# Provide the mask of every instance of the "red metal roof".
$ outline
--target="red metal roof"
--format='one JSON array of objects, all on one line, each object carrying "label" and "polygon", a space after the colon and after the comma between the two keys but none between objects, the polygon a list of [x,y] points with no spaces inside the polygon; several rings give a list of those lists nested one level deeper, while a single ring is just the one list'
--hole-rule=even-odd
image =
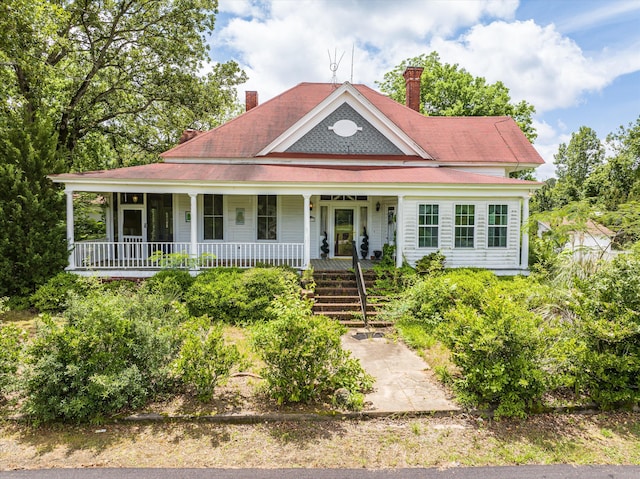
[{"label": "red metal roof", "polygon": [[[427,117],[363,85],[353,85],[356,90],[439,163],[520,164],[537,165],[545,163],[511,117]],[[318,83],[302,83],[219,127],[203,134],[160,155],[166,160],[177,159],[252,158],[307,114],[331,94],[335,88],[332,84]]]},{"label": "red metal roof", "polygon": [[444,167],[371,167],[266,165],[262,164],[251,165],[191,163],[159,163],[147,165],[82,173],[69,173],[50,176],[55,182],[102,181],[109,183],[148,181],[168,182],[239,183],[276,183],[345,184],[350,183],[383,184],[394,183],[399,184],[504,185],[538,186],[536,182],[471,173]]}]

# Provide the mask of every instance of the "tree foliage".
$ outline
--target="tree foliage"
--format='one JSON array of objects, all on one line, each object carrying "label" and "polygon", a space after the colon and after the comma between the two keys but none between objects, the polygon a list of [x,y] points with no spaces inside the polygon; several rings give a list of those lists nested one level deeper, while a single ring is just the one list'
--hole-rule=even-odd
[{"label": "tree foliage", "polygon": [[0,3],[0,76],[4,87],[0,93],[4,112],[22,108],[32,116],[37,113],[50,119],[57,138],[56,150],[69,152],[67,167],[83,170],[153,161],[156,154],[173,145],[184,128],[209,128],[227,118],[236,108],[235,86],[246,79],[234,62],[214,65],[208,74],[199,76],[208,59],[204,34],[214,28],[217,0],[66,0],[55,2],[40,0],[8,0]]},{"label": "tree foliage", "polygon": [[61,220],[64,209],[64,196],[45,175],[59,171],[63,168],[60,156],[55,149],[56,135],[51,133],[48,122],[37,118],[26,129],[20,126],[20,117],[15,116],[16,122],[0,124],[0,130],[4,133],[0,139],[0,295],[23,296],[33,291],[35,287],[60,270],[66,265],[68,255],[66,245],[65,228]]},{"label": "tree foliage", "polygon": [[391,71],[386,73],[382,82],[377,82],[382,92],[401,103],[405,103],[405,82],[402,74],[408,66],[424,67],[421,80],[421,111],[427,116],[510,116],[516,121],[529,140],[534,141],[537,135],[532,122],[532,115],[535,111],[534,106],[524,101],[513,104],[508,89],[501,81],[491,84],[482,77],[475,77],[457,64],[442,63],[437,52],[433,52],[428,55],[424,54],[403,61]]}]

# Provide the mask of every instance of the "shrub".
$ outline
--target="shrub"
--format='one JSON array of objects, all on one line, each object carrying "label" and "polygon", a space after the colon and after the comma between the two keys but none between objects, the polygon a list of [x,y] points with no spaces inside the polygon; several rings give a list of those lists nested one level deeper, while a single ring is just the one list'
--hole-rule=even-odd
[{"label": "shrub", "polygon": [[599,406],[608,408],[623,404],[634,404],[640,400],[640,256],[635,254],[617,256],[611,263],[604,266],[587,281],[578,281],[577,286],[580,293],[577,299],[579,318],[577,332],[579,342],[584,346],[578,359],[580,364],[577,381]]},{"label": "shrub", "polygon": [[425,331],[430,332],[443,320],[445,313],[459,304],[467,305],[476,309],[481,308],[486,292],[498,283],[497,277],[489,271],[453,270],[441,275],[424,277],[420,279],[403,293],[397,300],[391,302],[387,308],[385,315],[392,319],[412,322],[417,321],[424,325]]},{"label": "shrub", "polygon": [[57,420],[80,422],[95,421],[128,409],[139,407],[157,393],[169,390],[171,386],[169,365],[175,356],[179,343],[176,331],[185,317],[185,310],[177,303],[168,303],[161,297],[155,295],[114,293],[93,291],[84,298],[73,296],[62,322],[56,322],[45,315],[33,343],[27,350],[26,361],[28,368],[26,372],[24,412],[38,422]]},{"label": "shrub", "polygon": [[420,275],[425,275],[438,274],[444,272],[446,260],[446,257],[440,251],[436,251],[424,256],[416,262],[416,272]]},{"label": "shrub", "polygon": [[342,349],[340,338],[345,329],[337,323],[326,318],[312,315],[310,304],[294,295],[275,299],[271,309],[277,319],[257,326],[254,332],[254,344],[265,365],[262,375],[266,380],[269,393],[279,404],[286,403],[311,402],[327,396],[342,388],[346,389],[353,398],[350,402],[352,406],[358,404],[357,393],[362,393],[371,387],[373,383],[372,377],[365,373],[357,360],[351,358],[350,353]]},{"label": "shrub", "polygon": [[160,271],[150,278],[145,281],[145,286],[149,291],[177,299],[181,300],[185,297],[186,293],[193,284],[195,280],[188,271],[173,269],[169,269]]},{"label": "shrub", "polygon": [[226,346],[221,325],[212,325],[209,318],[203,316],[187,321],[182,328],[183,342],[176,360],[173,366],[175,374],[185,383],[194,387],[199,400],[206,401],[211,400],[215,388],[219,382],[228,378],[231,369],[239,362],[240,356],[237,349],[234,345]]},{"label": "shrub", "polygon": [[23,330],[13,325],[5,325],[0,328],[0,395],[6,394],[16,382],[16,377],[22,356],[22,351],[26,338],[26,332]]},{"label": "shrub", "polygon": [[238,323],[240,319],[240,308],[239,303],[243,301],[241,287],[241,272],[233,269],[215,269],[206,271],[197,276],[192,286],[185,295],[185,301],[191,315],[196,316],[206,315],[231,323]]},{"label": "shrub", "polygon": [[298,278],[295,273],[278,268],[255,268],[244,272],[236,270],[220,270],[199,275],[185,297],[190,313],[195,316],[206,315],[235,324],[242,324],[271,319],[269,305],[276,296],[284,294],[290,294],[298,288]]},{"label": "shrub", "polygon": [[31,296],[30,300],[34,307],[41,312],[55,313],[62,312],[66,307],[70,293],[75,293],[81,295],[85,294],[90,288],[90,283],[84,278],[72,273],[64,272],[60,272],[54,276],[36,290],[36,292]]},{"label": "shrub", "polygon": [[462,303],[445,314],[447,322],[438,329],[439,335],[452,352],[452,359],[461,372],[461,376],[454,379],[454,386],[463,401],[473,404],[496,406],[495,417],[524,417],[532,407],[540,402],[544,389],[544,377],[539,361],[540,334],[538,328],[540,320],[534,314],[506,299],[495,296],[488,299],[481,311]]}]

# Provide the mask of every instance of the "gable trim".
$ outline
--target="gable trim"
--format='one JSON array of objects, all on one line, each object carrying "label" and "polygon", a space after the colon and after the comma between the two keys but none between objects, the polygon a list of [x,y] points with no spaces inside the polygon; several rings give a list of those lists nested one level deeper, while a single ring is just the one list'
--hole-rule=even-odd
[{"label": "gable trim", "polygon": [[345,82],[309,112],[259,152],[255,156],[264,156],[283,153],[308,133],[330,114],[343,104],[348,105],[366,120],[404,154],[410,156],[416,156],[426,159],[433,160],[434,158],[429,154],[379,110],[363,95],[349,83]]}]

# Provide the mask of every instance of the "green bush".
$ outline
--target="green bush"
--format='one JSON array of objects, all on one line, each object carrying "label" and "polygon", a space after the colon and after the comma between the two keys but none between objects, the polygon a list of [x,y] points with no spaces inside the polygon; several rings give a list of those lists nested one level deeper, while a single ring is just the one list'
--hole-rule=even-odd
[{"label": "green bush", "polygon": [[[9,392],[16,383],[16,375],[18,371],[22,356],[22,351],[26,338],[26,332],[23,330],[13,325],[5,325],[0,328],[0,395],[4,395]],[[0,297],[0,307],[2,301]]]},{"label": "green bush", "polygon": [[197,316],[205,315],[234,324],[244,324],[271,319],[269,305],[276,296],[291,293],[298,289],[298,278],[295,273],[278,268],[255,268],[242,272],[235,270],[220,270],[199,275],[185,297],[186,302],[192,315]]},{"label": "green bush", "polygon": [[230,323],[240,323],[241,310],[239,305],[243,300],[241,288],[241,271],[232,269],[213,269],[200,274],[196,278],[193,284],[185,295],[185,301],[191,315],[196,316],[206,315]]},{"label": "green bush", "polygon": [[496,296],[487,299],[480,311],[465,304],[460,304],[445,314],[445,322],[438,330],[438,334],[452,353],[452,359],[461,372],[461,376],[454,379],[454,387],[463,401],[471,404],[495,406],[495,417],[525,417],[528,411],[540,402],[544,389],[544,375],[539,362],[540,335],[539,330],[540,321],[537,316],[507,299]]},{"label": "green bush", "polygon": [[254,344],[258,354],[266,364],[262,374],[266,381],[269,393],[279,403],[306,403],[317,400],[332,394],[339,389],[346,389],[352,398],[349,402],[353,407],[359,403],[357,394],[370,389],[373,383],[373,378],[364,372],[358,361],[350,357],[350,353],[342,349],[340,337],[345,330],[341,325],[326,318],[312,315],[310,304],[294,295],[277,298],[271,308],[276,320],[258,325],[254,332]]},{"label": "green bush", "polygon": [[445,274],[421,278],[412,286],[402,293],[399,298],[388,305],[384,314],[389,319],[412,322],[418,321],[424,325],[425,331],[430,332],[443,320],[445,313],[459,304],[466,305],[476,309],[481,307],[486,293],[498,283],[498,279],[492,272],[482,270],[478,271],[461,269],[448,271]]},{"label": "green bush", "polygon": [[62,312],[66,307],[70,293],[75,293],[81,295],[85,294],[91,287],[90,283],[87,279],[72,273],[64,272],[60,272],[54,276],[36,290],[31,296],[30,300],[32,304],[38,311],[42,312],[55,313]]},{"label": "green bush", "polygon": [[226,346],[223,334],[223,330],[220,324],[212,325],[209,318],[203,316],[187,321],[182,328],[183,342],[176,360],[173,366],[175,374],[186,384],[194,387],[199,400],[207,401],[212,398],[215,387],[229,376],[230,371],[240,360],[239,352],[234,345]]},{"label": "green bush", "polygon": [[145,281],[145,286],[149,291],[177,299],[181,300],[185,297],[186,293],[193,284],[195,279],[188,271],[173,269],[169,269],[160,271],[150,278]]},{"label": "green bush", "polygon": [[446,257],[440,251],[436,251],[424,256],[416,262],[416,272],[420,275],[427,275],[438,274],[444,272],[446,260]]},{"label": "green bush", "polygon": [[138,293],[114,293],[94,290],[84,298],[73,295],[62,322],[55,321],[46,315],[39,326],[36,338],[27,350],[24,412],[37,422],[58,420],[78,422],[93,421],[141,406],[156,394],[170,389],[173,384],[170,378],[170,363],[175,357],[179,344],[177,330],[186,317],[184,309],[179,303],[168,303],[163,297]]},{"label": "green bush", "polygon": [[596,272],[589,280],[576,282],[580,294],[577,299],[579,321],[576,331],[579,341],[583,346],[580,350],[577,384],[584,389],[599,406],[609,408],[625,404],[637,404],[640,399],[640,256],[636,254],[619,255],[619,256]]}]

